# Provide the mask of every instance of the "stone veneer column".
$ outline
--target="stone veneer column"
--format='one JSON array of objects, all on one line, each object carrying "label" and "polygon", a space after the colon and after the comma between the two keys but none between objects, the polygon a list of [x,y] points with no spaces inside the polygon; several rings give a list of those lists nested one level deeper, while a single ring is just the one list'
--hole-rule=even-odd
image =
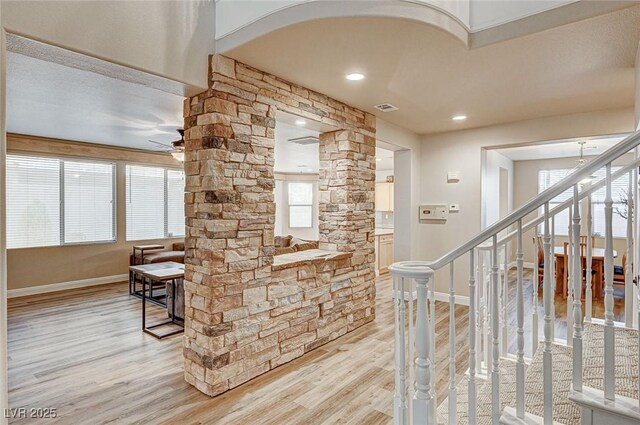
[{"label": "stone veneer column", "polygon": [[[297,357],[373,319],[375,302],[373,242],[375,118],[368,114],[225,57],[216,55],[211,58],[210,89],[185,101],[185,168],[186,176],[185,330],[184,341],[185,379],[205,394],[216,395]],[[320,224],[322,247],[344,252],[331,261],[298,264],[293,268],[273,267],[275,207],[273,194],[274,134],[276,109],[349,130],[322,135],[322,170]]]},{"label": "stone veneer column", "polygon": [[[353,130],[345,130],[319,134],[320,165],[319,176],[319,232],[320,248],[345,252],[352,252],[351,264],[357,276],[352,279],[354,303],[350,308],[354,312],[362,312],[373,304],[368,297],[375,298],[375,251],[374,247],[375,229],[375,172],[376,166],[375,155],[376,139],[370,135],[365,135]],[[354,301],[360,296],[366,297],[360,305]],[[372,308],[370,320],[373,320],[374,311]]]}]

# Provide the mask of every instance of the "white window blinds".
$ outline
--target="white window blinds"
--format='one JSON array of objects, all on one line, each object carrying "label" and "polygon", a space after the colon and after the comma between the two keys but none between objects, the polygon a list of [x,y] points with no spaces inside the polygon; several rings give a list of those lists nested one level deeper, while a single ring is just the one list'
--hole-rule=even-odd
[{"label": "white window blinds", "polygon": [[167,237],[185,236],[185,210],[184,197],[185,179],[183,170],[177,170],[167,169]]},{"label": "white window blinds", "polygon": [[60,220],[61,214],[60,191],[60,160],[51,158],[42,158],[26,156],[7,155],[6,182],[7,248],[15,248],[60,245],[61,241],[61,225]]},{"label": "white window blinds", "polygon": [[51,246],[76,243],[113,241],[115,237],[114,212],[114,182],[115,172],[113,163],[66,160],[57,158],[15,155],[7,155],[7,248],[18,248]]},{"label": "white window blinds", "polygon": [[113,194],[114,188],[114,164],[102,163],[64,161],[64,201],[63,205],[64,219],[64,243],[82,243],[96,241],[111,241],[115,239]]},{"label": "white window blinds", "polygon": [[172,237],[184,236],[184,174],[182,170],[167,169],[160,167],[155,167],[135,165],[126,165],[126,237],[127,241],[136,240],[158,239]]}]

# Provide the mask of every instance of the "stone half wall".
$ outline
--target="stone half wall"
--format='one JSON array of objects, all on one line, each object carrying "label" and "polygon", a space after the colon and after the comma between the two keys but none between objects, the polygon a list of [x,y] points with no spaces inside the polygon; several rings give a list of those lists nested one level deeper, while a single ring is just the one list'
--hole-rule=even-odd
[{"label": "stone half wall", "polygon": [[[210,59],[210,89],[185,101],[186,242],[184,355],[186,380],[207,395],[217,395],[291,360],[372,320],[375,313],[374,256],[375,120],[372,115],[217,54]],[[334,126],[340,130],[321,135],[320,206],[320,248],[341,253],[336,258],[285,266],[274,266],[274,140],[277,110]]]}]

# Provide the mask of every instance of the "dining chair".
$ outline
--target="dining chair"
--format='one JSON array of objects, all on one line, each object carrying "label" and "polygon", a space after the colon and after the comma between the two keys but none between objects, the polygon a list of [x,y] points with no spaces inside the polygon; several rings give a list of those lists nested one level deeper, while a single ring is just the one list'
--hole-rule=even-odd
[{"label": "dining chair", "polygon": [[[580,243],[585,245],[586,246],[588,240],[588,236],[584,235],[581,235],[580,238]],[[595,247],[595,243],[596,237],[592,235],[591,238],[591,247],[593,248]]]},{"label": "dining chair", "polygon": [[544,258],[543,241],[541,235],[538,235],[533,238],[533,242],[537,252],[538,274],[538,287],[542,284],[544,280]]},{"label": "dining chair", "polygon": [[613,279],[614,283],[625,284],[626,282],[625,276],[626,260],[626,253],[624,253],[622,259],[622,265],[620,266],[614,265],[614,274]]}]

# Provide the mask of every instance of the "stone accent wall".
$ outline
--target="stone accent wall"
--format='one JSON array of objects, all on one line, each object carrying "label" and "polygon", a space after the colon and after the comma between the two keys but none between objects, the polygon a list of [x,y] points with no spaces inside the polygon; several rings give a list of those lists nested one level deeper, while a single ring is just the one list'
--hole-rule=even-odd
[{"label": "stone accent wall", "polygon": [[[206,394],[214,396],[268,371],[373,319],[375,298],[373,244],[374,230],[375,119],[372,115],[217,54],[210,59],[210,89],[185,101],[185,127],[186,217],[185,324],[184,351],[186,380]],[[324,248],[349,253],[345,258],[281,269],[273,266],[275,208],[273,190],[274,134],[278,109],[344,130],[322,135],[320,222],[321,241]]]}]

